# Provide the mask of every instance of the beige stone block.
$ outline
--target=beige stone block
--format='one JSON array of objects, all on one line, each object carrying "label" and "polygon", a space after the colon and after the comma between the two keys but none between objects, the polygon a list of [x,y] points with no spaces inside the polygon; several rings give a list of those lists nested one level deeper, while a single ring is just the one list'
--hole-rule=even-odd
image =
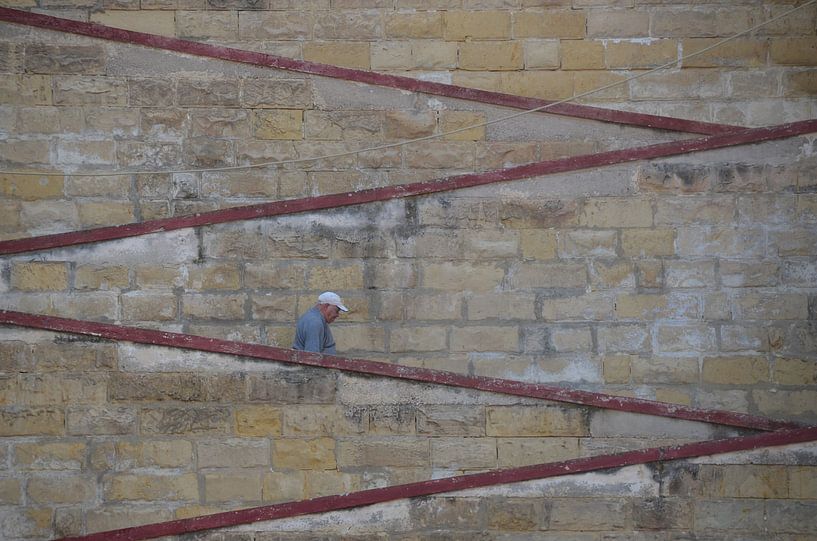
[{"label": "beige stone block", "polygon": [[232,11],[186,11],[178,10],[176,14],[175,26],[177,35],[182,38],[231,40],[239,36],[239,13]]},{"label": "beige stone block", "polygon": [[307,287],[311,289],[326,289],[331,285],[332,290],[350,290],[361,289],[364,283],[363,278],[363,268],[361,264],[355,263],[329,267],[314,267],[308,271],[307,282]]},{"label": "beige stone block", "polygon": [[456,293],[450,294],[443,293],[427,294],[420,293],[407,296],[403,303],[407,320],[459,320],[462,316],[462,312],[463,300],[462,295]]},{"label": "beige stone block", "polygon": [[175,13],[171,11],[164,11],[148,10],[144,11],[122,10],[107,10],[102,12],[91,14],[90,22],[123,29],[171,37],[175,37],[176,29]]},{"label": "beige stone block", "polygon": [[18,505],[22,503],[22,479],[6,478],[0,478],[0,504],[5,505]]},{"label": "beige stone block", "polygon": [[242,436],[257,436],[261,437],[278,436],[282,434],[282,412],[279,408],[274,408],[264,405],[257,406],[245,406],[240,408],[235,411],[235,421],[236,433]]},{"label": "beige stone block", "polygon": [[188,278],[188,287],[199,290],[235,290],[240,288],[240,269],[238,265],[234,263],[217,263],[219,264],[198,265],[190,268]]},{"label": "beige stone block", "polygon": [[485,415],[483,407],[446,405],[424,405],[417,411],[416,420],[416,430],[418,434],[449,436],[485,436]]},{"label": "beige stone block", "polygon": [[753,12],[749,9],[735,6],[727,8],[719,8],[715,6],[703,6],[696,9],[689,9],[679,10],[671,8],[655,9],[652,14],[652,21],[651,32],[653,36],[661,37],[665,36],[676,37],[707,37],[730,36],[752,26],[752,16]]},{"label": "beige stone block", "polygon": [[36,176],[5,174],[0,175],[0,194],[7,198],[28,200],[57,199],[62,198],[64,194],[64,177],[60,175],[46,175]]},{"label": "beige stone block", "polygon": [[809,96],[817,93],[817,71],[798,71],[796,72],[783,74],[783,96]]},{"label": "beige stone block", "polygon": [[432,111],[387,111],[384,120],[384,136],[389,139],[415,139],[433,134],[436,127],[436,114]]},{"label": "beige stone block", "polygon": [[250,301],[253,319],[262,320],[284,322],[291,322],[296,320],[299,315],[296,311],[297,309],[297,296],[293,295],[284,295],[273,293],[267,293],[260,295],[251,295]]},{"label": "beige stone block", "polygon": [[292,501],[298,501],[304,498],[305,490],[305,479],[300,471],[283,473],[277,472],[268,472],[264,474],[262,492],[264,502],[278,503]]},{"label": "beige stone block", "polygon": [[68,267],[66,263],[58,262],[18,262],[13,264],[11,271],[11,284],[12,288],[23,291],[59,291],[66,290],[68,286]]},{"label": "beige stone block", "polygon": [[58,141],[56,145],[57,160],[62,163],[82,165],[91,164],[114,164],[117,158],[116,146],[113,140],[88,140],[76,140]]},{"label": "beige stone block", "polygon": [[[767,42],[763,40],[743,38],[734,40],[692,58],[683,61],[684,67],[699,68],[724,67],[757,67],[765,65],[767,53]],[[721,41],[715,38],[695,38],[682,40],[683,56],[694,54]]]},{"label": "beige stone block", "polygon": [[549,461],[558,461],[580,458],[579,438],[561,437],[520,437],[518,438],[497,438],[498,464],[500,468],[525,466],[526,465],[541,464],[544,456]]},{"label": "beige stone block", "polygon": [[52,105],[52,79],[50,75],[8,75],[0,79],[0,102],[10,105]]},{"label": "beige stone block", "polygon": [[504,270],[497,264],[479,264],[445,262],[441,263],[426,263],[421,266],[422,283],[423,287],[453,291],[490,291],[499,285],[504,275]]},{"label": "beige stone block", "polygon": [[621,319],[638,319],[642,320],[661,319],[691,319],[696,317],[699,312],[697,296],[690,296],[655,294],[628,294],[620,294],[616,300],[615,315]]},{"label": "beige stone block", "polygon": [[559,231],[558,253],[561,259],[594,257],[596,258],[615,257],[619,234],[615,231],[574,229]]},{"label": "beige stone block", "polygon": [[303,139],[303,110],[287,109],[266,109],[264,110],[257,110],[254,114],[253,129],[255,137],[260,139],[279,140],[299,140]]},{"label": "beige stone block", "polygon": [[497,446],[495,438],[470,438],[466,439],[460,438],[432,438],[431,443],[431,463],[433,467],[462,470],[482,468],[489,469],[496,468],[497,462]]},{"label": "beige stone block", "polygon": [[511,288],[520,289],[565,288],[583,288],[587,283],[587,271],[584,263],[532,263],[522,262],[509,275]]},{"label": "beige stone block", "polygon": [[[588,100],[601,100],[624,101],[629,99],[629,93],[628,84],[625,83],[627,77],[618,73],[613,73],[608,71],[596,70],[586,70],[574,72],[574,92],[575,96],[588,96]],[[583,153],[589,153],[594,152],[594,149],[589,149]],[[571,147],[576,148],[578,145],[571,143]]]},{"label": "beige stone block", "polygon": [[505,227],[516,229],[537,229],[542,230],[573,225],[577,224],[577,202],[554,199],[530,199],[522,200],[514,198],[502,201],[499,208],[499,219]]},{"label": "beige stone block", "polygon": [[[475,151],[475,144],[467,141],[436,141],[432,142],[419,142],[404,148],[404,160],[405,166],[421,169],[461,169],[469,170],[474,167]],[[431,173],[432,178],[438,178],[440,172],[436,171]]]},{"label": "beige stone block", "polygon": [[454,85],[491,91],[505,91],[503,84],[503,76],[506,74],[502,72],[485,72],[455,71],[452,82]]},{"label": "beige stone block", "polygon": [[104,489],[105,498],[110,501],[131,501],[146,500],[150,501],[161,500],[182,501],[197,500],[199,495],[197,474],[189,474],[155,475],[125,474],[115,474],[106,479]]},{"label": "beige stone block", "polygon": [[383,437],[351,440],[339,440],[337,453],[339,468],[343,469],[361,467],[373,468],[391,466],[401,467],[428,466],[430,462],[430,442],[426,440],[420,440],[410,437]]},{"label": "beige stone block", "polygon": [[697,357],[667,357],[651,356],[649,357],[633,357],[631,361],[631,373],[633,383],[693,384],[698,382],[699,374],[698,361]]},{"label": "beige stone block", "polygon": [[152,468],[170,468],[193,469],[193,450],[191,442],[184,440],[160,440],[154,441],[148,440],[135,442],[120,442],[116,444],[116,456],[118,460],[126,464],[132,464],[137,467]]},{"label": "beige stone block", "polygon": [[438,351],[445,350],[447,346],[446,329],[438,326],[430,326],[428,327],[401,327],[392,329],[389,334],[389,351],[393,353],[431,351]]},{"label": "beige stone block", "polygon": [[581,39],[585,37],[586,31],[586,16],[584,10],[545,10],[515,12],[513,18],[513,33],[515,38],[548,38]]},{"label": "beige stone block", "polygon": [[630,324],[632,325],[620,325],[601,327],[597,328],[597,338],[599,351],[605,353],[640,353],[648,350],[650,345],[650,336],[648,330],[642,325]]},{"label": "beige stone block", "polygon": [[344,494],[361,490],[363,482],[362,478],[362,474],[355,474],[343,473],[335,471],[309,471],[304,473],[305,481],[304,496],[308,498],[312,498],[324,496],[332,496],[338,494]]},{"label": "beige stone block", "polygon": [[404,70],[409,69],[413,66],[412,53],[412,46],[410,42],[406,41],[399,41],[397,42],[383,42],[374,44],[371,48],[371,68],[374,70]]},{"label": "beige stone block", "polygon": [[242,468],[270,466],[270,448],[268,439],[231,438],[226,440],[214,441],[201,441],[196,444],[197,468]]},{"label": "beige stone block", "polygon": [[574,95],[574,73],[565,71],[517,71],[513,72],[501,72],[500,90],[507,93],[548,100],[558,100],[570,98]]},{"label": "beige stone block", "polygon": [[773,362],[773,373],[772,382],[783,385],[803,385],[801,386],[813,385],[817,380],[817,365],[813,362],[807,360],[795,358],[775,358]]},{"label": "beige stone block", "polygon": [[745,357],[704,357],[702,376],[704,383],[710,383],[740,385],[750,385],[769,381],[769,363],[764,357],[749,356]]},{"label": "beige stone block", "polygon": [[168,293],[151,293],[136,291],[123,294],[120,298],[123,319],[127,321],[174,321],[178,316],[178,299],[174,294]]},{"label": "beige stone block", "polygon": [[523,68],[523,50],[521,44],[513,42],[486,41],[488,42],[466,42],[461,44],[459,48],[459,69],[478,71],[492,71],[517,70]]},{"label": "beige stone block", "polygon": [[472,327],[452,328],[450,342],[452,351],[474,352],[496,351],[519,352],[519,330],[518,326],[506,327],[494,327],[480,326]]},{"label": "beige stone block", "polygon": [[817,38],[813,37],[804,37],[800,38],[785,38],[772,40],[770,46],[770,59],[773,64],[792,65],[813,66],[817,65]]},{"label": "beige stone block", "polygon": [[114,267],[87,265],[83,265],[76,268],[74,282],[74,288],[79,289],[106,290],[127,288],[129,284],[129,271],[127,267],[114,266]]},{"label": "beige stone block", "polygon": [[624,229],[621,233],[621,246],[624,255],[634,257],[642,257],[671,256],[675,254],[674,239],[675,241],[675,230],[667,228],[657,228],[655,229]]},{"label": "beige stone block", "polygon": [[733,498],[784,498],[788,497],[787,474],[785,466],[759,465],[728,465],[706,467],[701,473],[706,481],[704,490],[707,496]]},{"label": "beige stone block", "polygon": [[134,222],[133,203],[127,202],[106,201],[108,202],[95,202],[79,203],[78,207],[80,223],[85,226],[92,227],[107,225],[118,225],[132,223]]},{"label": "beige stone block", "polygon": [[192,294],[187,294],[182,296],[182,312],[184,316],[190,317],[196,319],[206,319],[239,320],[244,319],[244,310],[245,296],[241,294],[220,295]]},{"label": "beige stone block", "polygon": [[276,470],[287,469],[312,470],[333,470],[337,468],[335,456],[335,440],[331,438],[318,438],[314,439],[276,439],[273,443],[273,466]]},{"label": "beige stone block", "polygon": [[657,330],[656,336],[659,350],[665,352],[705,352],[715,350],[716,345],[715,330],[712,326],[692,325],[660,325]]},{"label": "beige stone block", "polygon": [[447,140],[474,141],[484,140],[486,136],[486,126],[482,125],[486,120],[485,115],[481,113],[475,113],[463,111],[443,111],[440,113],[439,126],[440,133],[445,133],[449,134],[443,137]]},{"label": "beige stone block", "polygon": [[542,260],[550,260],[556,258],[557,239],[556,232],[552,230],[526,229],[520,231],[520,248],[523,259]]},{"label": "beige stone block", "polygon": [[717,195],[708,197],[664,197],[657,199],[656,204],[655,219],[656,225],[695,224],[708,224],[729,223],[733,222],[736,210],[736,203],[734,197]]},{"label": "beige stone block", "polygon": [[96,499],[96,483],[93,478],[76,476],[66,477],[33,477],[28,480],[26,492],[30,501],[36,504],[69,504],[90,503]]},{"label": "beige stone block", "polygon": [[543,69],[558,69],[560,66],[560,52],[558,40],[539,40],[530,39],[522,41],[524,49],[524,66],[526,70]]},{"label": "beige stone block", "polygon": [[224,473],[209,473],[204,475],[204,501],[209,503],[233,501],[242,502],[257,502],[262,500],[263,477],[258,473],[226,472]]},{"label": "beige stone block", "polygon": [[370,44],[366,42],[308,42],[303,45],[303,52],[304,60],[351,68],[370,69]]},{"label": "beige stone block", "polygon": [[783,392],[773,390],[769,391],[761,390],[753,390],[751,393],[752,398],[757,405],[758,411],[765,415],[773,415],[777,416],[792,415],[813,415],[817,410],[817,392],[810,390],[795,390]]},{"label": "beige stone block", "polygon": [[366,415],[353,410],[345,411],[335,405],[330,406],[296,406],[288,408],[284,411],[284,428],[283,432],[285,436],[322,436],[326,437],[330,436],[365,433],[368,427],[368,419]]},{"label": "beige stone block", "polygon": [[171,289],[175,287],[183,287],[185,284],[186,268],[178,265],[140,265],[135,268],[135,279],[138,286],[143,289]]},{"label": "beige stone block", "polygon": [[611,319],[613,315],[614,300],[611,295],[604,293],[591,293],[577,296],[558,298],[545,298],[542,305],[542,320],[549,321],[593,320],[598,321]]},{"label": "beige stone block", "polygon": [[50,144],[48,141],[28,140],[22,141],[5,139],[0,141],[0,158],[9,163],[23,165],[30,168],[33,164],[50,165]]},{"label": "beige stone block", "polygon": [[636,69],[654,68],[678,60],[678,41],[671,39],[660,39],[647,42],[637,41],[613,41],[608,43],[605,49],[604,56],[607,69],[621,69],[625,68]]},{"label": "beige stone block", "polygon": [[579,215],[579,221],[580,225],[591,227],[651,227],[653,219],[652,203],[648,199],[630,198],[589,198],[585,202]]},{"label": "beige stone block", "polygon": [[805,320],[808,316],[808,298],[804,295],[797,293],[766,293],[748,292],[739,295],[734,302],[738,312],[736,319],[783,320]]},{"label": "beige stone block", "polygon": [[332,40],[350,40],[354,39],[371,40],[381,39],[383,34],[382,18],[380,12],[362,9],[336,9],[334,10],[321,10],[316,12],[314,31],[316,36]]},{"label": "beige stone block", "polygon": [[605,53],[605,46],[601,41],[567,40],[563,40],[561,44],[561,68],[564,70],[580,70],[605,69],[604,57]]},{"label": "beige stone block", "polygon": [[54,77],[53,90],[53,101],[55,105],[94,105],[117,106],[127,106],[129,94],[127,80],[111,77],[77,76],[65,75],[67,76]]},{"label": "beige stone block", "polygon": [[686,98],[696,100],[711,100],[719,98],[724,95],[724,82],[721,73],[716,70],[690,68],[672,72],[662,71],[660,78],[653,74],[630,82],[630,95],[632,100],[650,100],[679,99]]},{"label": "beige stone block", "polygon": [[443,36],[448,41],[465,41],[469,39],[508,39],[511,34],[511,13],[499,11],[445,11],[443,15]]},{"label": "beige stone block", "polygon": [[586,412],[575,408],[567,408],[552,406],[497,406],[486,408],[486,419],[487,435],[503,437],[534,436],[589,436],[589,426]]},{"label": "beige stone block", "polygon": [[87,449],[86,443],[65,443],[55,442],[53,443],[22,443],[14,446],[14,464],[21,469],[26,470],[82,470]]},{"label": "beige stone block", "polygon": [[104,197],[121,200],[126,199],[130,196],[130,181],[126,176],[96,177],[71,176],[67,178],[65,189],[68,196],[93,197]]},{"label": "beige stone block", "polygon": [[421,41],[414,41],[411,46],[412,62],[413,69],[435,70],[452,69],[457,66],[458,56],[458,44],[454,42],[434,41],[425,40]]},{"label": "beige stone block", "polygon": [[[238,32],[238,37],[242,40],[285,41],[293,40],[302,41],[308,41],[312,36],[313,14],[306,10],[276,11],[259,10],[261,11],[247,10],[249,11],[238,11],[235,25],[231,24],[227,28]],[[202,16],[206,12],[192,12]],[[229,23],[236,17],[234,12]]]},{"label": "beige stone block", "polygon": [[618,260],[596,260],[591,262],[589,266],[590,276],[590,283],[596,289],[632,288],[636,285],[636,276],[632,262],[629,260]]},{"label": "beige stone block", "polygon": [[612,384],[624,384],[630,382],[631,365],[633,360],[638,358],[630,355],[604,355],[602,363],[602,372],[605,383]]},{"label": "beige stone block", "polygon": [[789,491],[789,497],[793,499],[817,499],[817,467],[813,466],[794,466],[787,468]]},{"label": "beige stone block", "polygon": [[609,9],[606,5],[598,9],[591,9],[587,15],[587,36],[595,38],[642,38],[649,35],[649,23],[650,15],[648,11],[644,10],[620,9]]},{"label": "beige stone block", "polygon": [[387,13],[385,17],[385,36],[388,38],[401,38],[426,39],[441,38],[443,35],[443,18],[444,12],[440,11],[416,12],[397,12]]},{"label": "beige stone block", "polygon": [[535,320],[535,296],[527,294],[501,293],[479,293],[469,296],[467,304],[467,315],[469,320],[484,320],[488,319],[511,320]]},{"label": "beige stone block", "polygon": [[371,111],[309,111],[305,111],[305,134],[308,139],[341,140],[352,140],[376,138],[381,136],[382,124],[382,115]]},{"label": "beige stone block", "polygon": [[5,230],[15,230],[19,228],[20,224],[20,216],[22,208],[21,204],[18,202],[10,202],[6,201],[4,202],[0,202],[0,229]]}]

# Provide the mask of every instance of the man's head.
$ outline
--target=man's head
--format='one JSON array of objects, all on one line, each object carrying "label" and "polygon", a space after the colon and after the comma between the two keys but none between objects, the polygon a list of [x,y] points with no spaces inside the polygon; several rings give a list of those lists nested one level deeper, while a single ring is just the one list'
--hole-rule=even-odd
[{"label": "man's head", "polygon": [[349,312],[348,308],[343,304],[340,296],[333,292],[323,292],[318,298],[318,307],[327,322],[328,323],[332,323],[338,316],[340,312]]}]

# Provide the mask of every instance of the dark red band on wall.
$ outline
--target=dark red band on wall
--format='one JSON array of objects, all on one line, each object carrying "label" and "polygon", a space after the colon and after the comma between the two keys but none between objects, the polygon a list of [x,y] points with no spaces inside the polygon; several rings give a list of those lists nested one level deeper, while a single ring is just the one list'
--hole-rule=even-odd
[{"label": "dark red band on wall", "polygon": [[527,397],[629,412],[767,431],[800,428],[800,424],[733,412],[701,409],[687,406],[524,382],[504,379],[465,375],[452,372],[405,366],[382,362],[311,353],[257,344],[253,344],[125,326],[9,311],[0,311],[0,323],[17,326],[86,335],[114,340],[209,352],[332,369],[356,373]]},{"label": "dark red band on wall", "polygon": [[257,522],[353,508],[403,499],[426,496],[461,490],[534,480],[662,461],[685,459],[716,454],[813,441],[817,440],[817,426],[800,429],[666,447],[659,447],[621,453],[466,475],[361,491],[357,492],[189,518],[68,538],[61,541],[135,541]]},{"label": "dark red band on wall", "polygon": [[151,233],[237,221],[342,207],[413,196],[424,195],[556,173],[562,173],[635,161],[652,159],[785,138],[817,131],[817,119],[768,127],[747,129],[726,134],[553,160],[542,161],[511,168],[482,173],[467,174],[435,180],[349,192],[230,208],[197,214],[87,230],[0,241],[0,255],[20,253],[137,236]]},{"label": "dark red band on wall", "polygon": [[[77,21],[24,11],[0,7],[0,19],[7,22],[125,43],[199,56],[339,79],[398,89],[528,110],[550,105],[550,101],[456,86],[404,77],[292,59],[268,54],[225,47]],[[613,110],[567,103],[563,103],[548,108],[547,113],[652,128],[703,134],[725,133],[740,128],[735,126],[694,121],[662,116]]]}]

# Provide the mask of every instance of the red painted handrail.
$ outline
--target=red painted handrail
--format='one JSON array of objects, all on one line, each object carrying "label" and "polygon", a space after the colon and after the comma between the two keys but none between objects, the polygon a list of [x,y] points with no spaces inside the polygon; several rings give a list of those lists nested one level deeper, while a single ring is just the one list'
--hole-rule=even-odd
[{"label": "red painted handrail", "polygon": [[452,372],[399,365],[383,362],[304,352],[290,349],[132,327],[10,311],[0,311],[0,324],[79,334],[115,340],[193,350],[332,369],[350,372],[478,390],[596,407],[600,408],[768,431],[802,427],[798,424],[734,412],[700,409],[687,406],[640,399],[497,378],[464,375]]},{"label": "red painted handrail", "polygon": [[482,173],[467,174],[435,180],[349,192],[243,206],[189,215],[108,227],[0,241],[0,255],[20,253],[132,237],[151,233],[237,221],[349,206],[393,199],[430,194],[550,174],[569,172],[635,161],[652,159],[766,141],[817,132],[817,120],[808,120],[768,127],[752,128],[725,134],[552,160],[542,161],[511,168]]},{"label": "red painted handrail", "polygon": [[176,52],[270,68],[317,75],[349,81],[454,98],[527,110],[548,106],[547,113],[652,128],[703,134],[715,134],[733,131],[739,127],[727,125],[695,121],[663,116],[606,109],[569,103],[551,105],[550,101],[421,80],[405,77],[293,59],[258,52],[248,51],[157,35],[127,30],[8,8],[0,8],[0,20],[7,22]]},{"label": "red painted handrail", "polygon": [[443,493],[561,476],[663,461],[684,459],[759,448],[817,441],[817,426],[798,429],[664,447],[658,447],[613,454],[451,477],[292,502],[219,513],[67,538],[61,541],[136,541],[271,520],[334,511],[410,498],[435,495]]}]

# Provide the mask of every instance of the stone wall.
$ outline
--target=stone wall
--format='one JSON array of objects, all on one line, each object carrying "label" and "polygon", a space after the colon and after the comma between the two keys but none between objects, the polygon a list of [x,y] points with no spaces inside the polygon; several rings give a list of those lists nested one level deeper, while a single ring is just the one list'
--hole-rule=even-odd
[{"label": "stone wall", "polygon": [[[812,136],[325,211],[179,230],[122,240],[1,257],[0,308],[289,347],[295,320],[325,288],[338,291],[353,310],[332,325],[341,355],[583,389],[812,423],[817,415],[817,160]],[[314,369],[7,327],[0,328],[0,538],[44,539],[439,477],[739,434],[735,429]],[[428,136],[503,118],[511,109],[188,56],[0,23],[0,164],[4,171],[35,167],[42,176],[0,173],[0,236],[3,240],[160,218],[254,203],[394,185],[692,136],[535,113],[408,145],[248,170],[207,172],[200,169],[327,156]],[[352,1],[270,2],[18,3],[5,6],[275,54],[544,98],[565,98],[677,58],[792,7],[779,2],[714,2]],[[202,535],[215,541],[294,539],[736,539],[804,539],[817,533],[817,452],[812,444],[609,471],[393,503],[366,509],[262,524]],[[748,126],[815,117],[815,7],[704,56],[590,99],[605,106]],[[142,169],[150,174],[74,175]]]}]

